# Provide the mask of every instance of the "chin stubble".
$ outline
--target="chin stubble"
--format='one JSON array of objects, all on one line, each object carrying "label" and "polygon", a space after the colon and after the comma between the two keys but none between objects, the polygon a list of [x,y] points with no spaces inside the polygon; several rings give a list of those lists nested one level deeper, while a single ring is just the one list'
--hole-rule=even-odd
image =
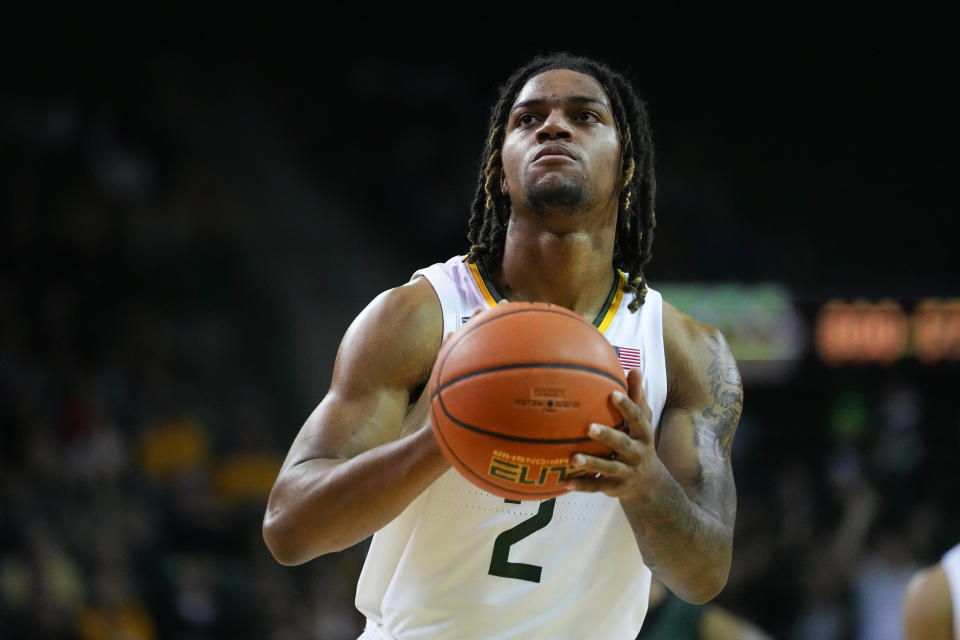
[{"label": "chin stubble", "polygon": [[586,190],[583,184],[572,180],[565,180],[560,184],[540,185],[542,184],[527,185],[524,190],[525,198],[529,206],[536,212],[542,214],[549,212],[571,214],[582,210],[586,202]]}]

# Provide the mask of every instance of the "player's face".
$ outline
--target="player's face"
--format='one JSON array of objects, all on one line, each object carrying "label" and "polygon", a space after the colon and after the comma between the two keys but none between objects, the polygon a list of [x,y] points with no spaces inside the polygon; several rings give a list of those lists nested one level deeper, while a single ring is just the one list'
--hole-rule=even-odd
[{"label": "player's face", "polygon": [[537,213],[556,212],[574,213],[589,209],[598,204],[613,203],[614,209],[619,194],[620,156],[620,141],[609,98],[597,80],[588,75],[565,69],[554,69],[532,77],[519,92],[508,116],[502,154],[503,171],[501,185],[515,207],[521,203]]}]

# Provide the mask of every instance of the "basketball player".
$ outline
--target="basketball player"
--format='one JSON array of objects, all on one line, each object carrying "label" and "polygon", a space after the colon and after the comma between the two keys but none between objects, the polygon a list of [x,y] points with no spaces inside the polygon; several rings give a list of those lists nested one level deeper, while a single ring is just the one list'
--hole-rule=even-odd
[{"label": "basketball player", "polygon": [[916,573],[908,585],[903,605],[903,621],[905,640],[960,640],[960,543],[943,554],[941,561]]},{"label": "basketball player", "polygon": [[[730,456],[743,398],[737,366],[721,333],[677,311],[644,281],[643,270],[651,255],[655,193],[654,150],[647,110],[623,76],[594,61],[561,54],[533,60],[507,80],[493,109],[469,228],[470,252],[418,271],[408,283],[378,295],[347,329],[334,366],[331,388],[296,436],[268,501],[263,527],[265,542],[279,563],[296,565],[374,537],[358,584],[356,604],[368,621],[362,638],[633,639],[646,613],[651,571],[677,595],[695,604],[710,600],[724,587],[730,566],[736,499]],[[543,301],[567,307],[592,321],[622,355],[630,393],[613,393],[612,400],[629,427],[629,434],[605,425],[590,425],[589,437],[614,449],[614,459],[575,455],[570,462],[589,476],[566,480],[571,492],[556,499],[515,503],[479,490],[448,465],[429,426],[425,386],[444,336],[458,329],[475,310],[505,301]]]}]

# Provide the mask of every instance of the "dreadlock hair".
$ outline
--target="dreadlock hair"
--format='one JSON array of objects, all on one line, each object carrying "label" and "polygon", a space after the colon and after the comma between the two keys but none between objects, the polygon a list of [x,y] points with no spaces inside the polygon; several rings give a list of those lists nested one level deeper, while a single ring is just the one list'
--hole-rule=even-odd
[{"label": "dreadlock hair", "polygon": [[596,60],[561,52],[536,57],[515,72],[500,89],[499,97],[491,112],[487,138],[481,159],[481,167],[469,222],[468,239],[471,246],[466,260],[481,264],[491,272],[500,266],[503,258],[507,226],[511,209],[509,196],[501,191],[502,160],[501,155],[509,112],[519,92],[531,77],[552,69],[567,69],[591,76],[601,85],[609,98],[620,137],[622,177],[618,211],[613,266],[627,274],[626,291],[637,294],[628,308],[635,312],[643,302],[647,291],[643,269],[652,256],[651,250],[655,220],[654,204],[656,188],[652,132],[646,107],[624,76]]}]

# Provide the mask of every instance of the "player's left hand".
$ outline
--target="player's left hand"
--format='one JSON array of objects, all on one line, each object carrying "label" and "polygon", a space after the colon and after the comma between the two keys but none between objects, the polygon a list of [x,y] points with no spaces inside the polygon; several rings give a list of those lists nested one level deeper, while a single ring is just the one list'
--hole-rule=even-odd
[{"label": "player's left hand", "polygon": [[658,483],[652,480],[661,473],[669,473],[656,454],[654,430],[652,423],[652,413],[643,394],[640,369],[631,369],[628,375],[628,395],[618,391],[612,393],[612,401],[622,416],[628,428],[627,433],[607,425],[591,424],[587,430],[590,438],[611,448],[615,454],[609,458],[600,457],[584,454],[575,454],[571,461],[577,471],[583,470],[586,474],[567,481],[567,486],[573,491],[600,492],[628,503],[646,500]]}]

